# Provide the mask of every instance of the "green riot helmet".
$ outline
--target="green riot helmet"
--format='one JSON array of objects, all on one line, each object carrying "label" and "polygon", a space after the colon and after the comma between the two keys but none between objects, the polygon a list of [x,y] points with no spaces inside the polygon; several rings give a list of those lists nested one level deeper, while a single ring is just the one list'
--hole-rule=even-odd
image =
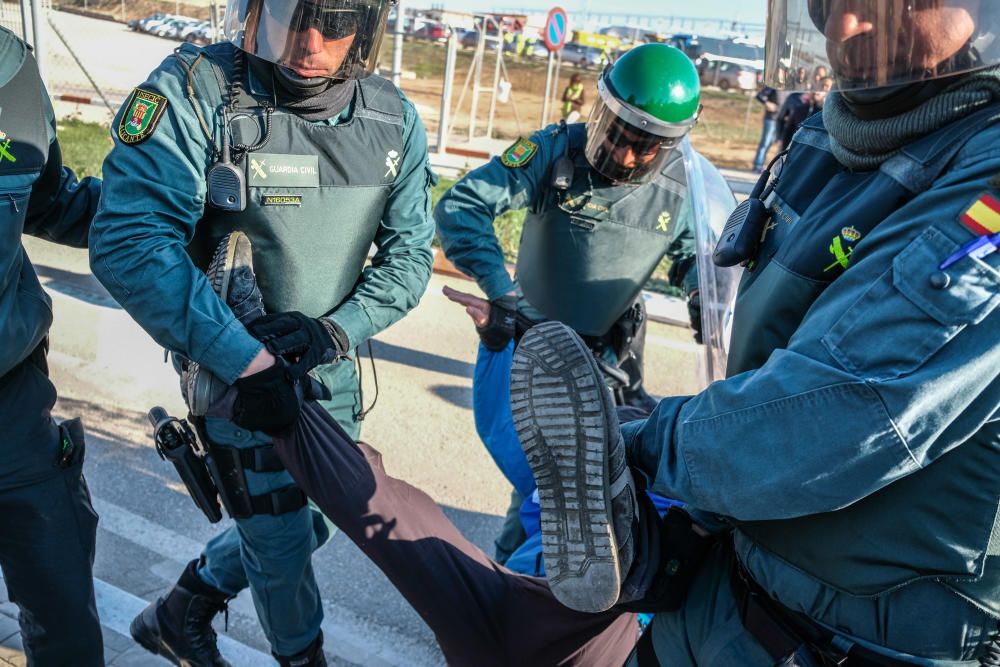
[{"label": "green riot helmet", "polygon": [[662,170],[672,150],[695,125],[700,110],[699,97],[699,79],[694,65],[684,53],[666,44],[653,43],[635,47],[605,69],[598,82],[599,99],[595,104],[588,122],[586,156],[589,163],[594,169],[613,182],[643,182]]},{"label": "green riot helmet", "polygon": [[376,63],[390,7],[396,5],[396,0],[228,0],[224,28],[226,38],[238,48],[251,55],[286,68],[305,80],[321,77],[340,80],[359,78],[372,71]]}]

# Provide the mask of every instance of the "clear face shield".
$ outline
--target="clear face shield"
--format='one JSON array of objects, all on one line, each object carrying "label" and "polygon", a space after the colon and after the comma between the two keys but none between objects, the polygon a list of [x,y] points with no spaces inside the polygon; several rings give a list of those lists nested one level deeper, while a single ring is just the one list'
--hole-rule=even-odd
[{"label": "clear face shield", "polygon": [[698,287],[701,301],[703,346],[699,346],[698,369],[700,387],[725,378],[735,301],[742,271],[737,267],[720,267],[715,265],[712,258],[720,234],[737,202],[724,177],[709,161],[694,151],[688,138],[683,138],[680,149],[683,155],[691,213],[694,217],[696,263],[698,274]]},{"label": "clear face shield", "polygon": [[1000,23],[1000,3],[988,0],[770,0],[766,36],[765,71],[767,86],[788,90],[802,90],[809,86],[820,67],[834,76],[840,91],[858,90],[908,84],[962,73],[1000,63],[1000,41],[996,31]]},{"label": "clear face shield", "polygon": [[587,141],[585,152],[588,162],[594,169],[613,182],[626,183],[643,182],[663,169],[672,151],[694,124],[695,118],[688,124],[667,124],[622,103],[611,94],[603,78],[597,83],[600,97],[593,107],[587,126]]},{"label": "clear face shield", "polygon": [[224,28],[227,39],[245,52],[289,69],[304,78],[325,77],[337,79],[357,78],[374,70],[390,7],[395,0],[230,0],[226,13]]}]

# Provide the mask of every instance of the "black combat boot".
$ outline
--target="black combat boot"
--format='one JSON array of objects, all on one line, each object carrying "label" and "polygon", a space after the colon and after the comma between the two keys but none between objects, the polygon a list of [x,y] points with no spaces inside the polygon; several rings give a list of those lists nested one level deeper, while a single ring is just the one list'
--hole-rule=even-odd
[{"label": "black combat boot", "polygon": [[[206,275],[212,288],[229,307],[240,322],[247,325],[265,314],[261,296],[253,269],[253,259],[251,242],[243,232],[230,232],[221,240],[206,271]],[[196,362],[188,361],[182,366],[181,379],[182,391],[191,413],[196,416],[203,416],[208,410],[227,390],[228,386]]]},{"label": "black combat boot", "polygon": [[327,667],[327,662],[322,649],[323,643],[322,631],[313,642],[303,651],[293,656],[287,657],[272,653],[275,658],[281,667]]},{"label": "black combat boot", "polygon": [[625,459],[625,449],[618,425],[613,399],[591,351],[571,328],[554,320],[533,327],[525,334],[514,353],[511,375],[511,405],[516,428],[538,487],[546,578],[555,597],[567,607],[584,612],[601,612],[617,602],[634,557],[637,503],[635,485]]},{"label": "black combat boot", "polygon": [[150,652],[164,657],[180,667],[231,667],[230,663],[223,658],[217,648],[217,636],[211,624],[215,615],[226,608],[229,596],[203,582],[196,573],[197,559],[188,564],[176,584],[167,594],[145,608],[130,624],[130,633],[134,640]]}]

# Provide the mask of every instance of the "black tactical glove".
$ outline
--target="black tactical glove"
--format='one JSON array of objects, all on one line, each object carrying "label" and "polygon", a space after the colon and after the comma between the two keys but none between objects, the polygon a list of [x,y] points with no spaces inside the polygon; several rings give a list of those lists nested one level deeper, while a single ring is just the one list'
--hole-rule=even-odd
[{"label": "black tactical glove", "polygon": [[290,369],[294,377],[301,377],[320,364],[330,363],[347,352],[348,339],[346,333],[331,320],[311,318],[296,310],[282,313],[269,314],[255,320],[247,327],[250,334],[264,343],[268,351],[277,357],[283,357],[291,363]]},{"label": "black tactical glove", "polygon": [[275,365],[254,374],[236,380],[234,386],[238,393],[234,403],[234,422],[249,430],[273,434],[281,431],[293,424],[297,418],[303,402],[303,392],[299,381],[290,371],[290,367],[281,357],[277,357]]},{"label": "black tactical glove", "polygon": [[488,349],[495,352],[503,351],[509,342],[515,335],[516,311],[516,297],[512,295],[506,295],[490,302],[490,313],[486,326],[476,328],[483,344]]},{"label": "black tactical glove", "polygon": [[694,333],[694,339],[696,343],[703,344],[702,327],[702,313],[700,297],[700,291],[696,288],[688,295],[687,306],[691,327]]}]

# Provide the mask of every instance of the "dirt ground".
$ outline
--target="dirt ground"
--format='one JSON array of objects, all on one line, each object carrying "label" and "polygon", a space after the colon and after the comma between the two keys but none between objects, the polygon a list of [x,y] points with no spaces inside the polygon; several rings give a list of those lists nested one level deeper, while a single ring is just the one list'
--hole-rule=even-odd
[{"label": "dirt ground", "polygon": [[[493,130],[493,137],[512,140],[560,118],[558,100],[573,73],[580,73],[587,88],[584,118],[596,96],[597,70],[579,70],[567,64],[560,68],[558,81],[554,88],[548,119],[541,118],[547,65],[546,59],[505,54],[501,77],[510,81],[512,86],[509,102],[497,104]],[[759,137],[762,109],[750,95],[707,89],[702,92],[703,110],[700,121],[691,136],[695,148],[721,167],[749,168]],[[445,63],[444,44],[415,40],[407,37],[404,47],[402,88],[416,105],[430,137],[437,136]],[[66,0],[62,6],[107,16],[121,21],[121,7],[126,9],[125,19],[141,18],[157,12],[174,12],[179,8],[181,14],[207,19],[209,0],[180,1],[170,0]],[[473,64],[474,49],[462,47],[459,51],[453,86],[452,119],[449,140],[452,145],[467,142],[472,92],[469,71]],[[485,136],[497,60],[495,50],[487,50],[483,62],[476,128],[476,138]],[[383,74],[391,70],[393,38],[387,34],[380,55],[380,65]]]},{"label": "dirt ground", "polygon": [[[762,109],[749,94],[706,89],[702,93],[703,110],[700,121],[692,136],[693,145],[719,167],[749,168],[759,137]],[[543,125],[541,115],[546,75],[546,60],[505,55],[506,70],[501,69],[501,75],[507,74],[512,84],[510,102],[498,103],[494,124],[494,137],[514,139]],[[404,49],[402,88],[417,106],[430,136],[437,136],[446,49],[441,45],[407,39]],[[466,85],[474,54],[473,49],[462,49],[459,53],[453,87],[450,142],[467,142],[472,85]],[[584,117],[596,96],[597,71],[562,66],[547,122],[555,122],[560,118],[558,99],[573,73],[580,73],[587,87]],[[487,52],[482,70],[482,90],[477,116],[476,137],[485,135],[496,62],[496,51]],[[392,39],[383,42],[380,64],[387,70],[392,60]]]}]

